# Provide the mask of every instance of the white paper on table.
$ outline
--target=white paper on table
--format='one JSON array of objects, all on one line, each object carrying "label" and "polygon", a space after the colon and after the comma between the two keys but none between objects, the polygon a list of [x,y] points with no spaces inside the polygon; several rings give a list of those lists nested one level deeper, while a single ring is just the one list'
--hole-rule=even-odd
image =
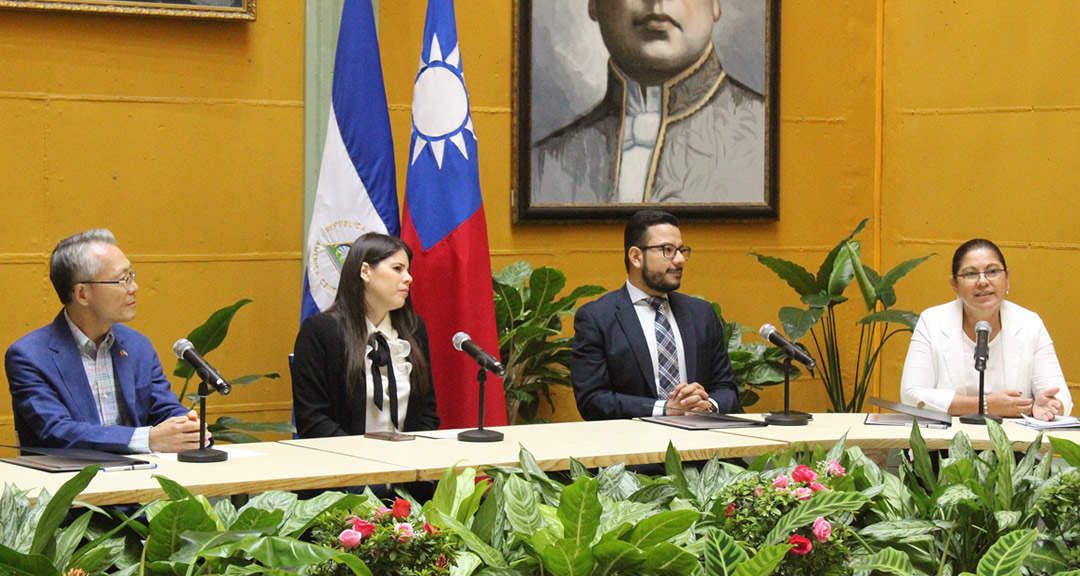
[{"label": "white paper on table", "polygon": [[1063,427],[1073,427],[1080,426],[1080,421],[1076,417],[1066,416],[1056,416],[1054,420],[1050,421],[1046,421],[1024,414],[1022,421],[1016,421],[1017,424],[1036,429],[1049,429]]},{"label": "white paper on table", "polygon": [[[222,450],[228,454],[229,459],[240,458],[244,458],[258,456],[265,456],[265,453],[255,451],[242,448],[232,445],[225,446],[215,446],[214,449]],[[177,453],[153,453],[146,456],[153,456],[162,460],[177,461]]]}]

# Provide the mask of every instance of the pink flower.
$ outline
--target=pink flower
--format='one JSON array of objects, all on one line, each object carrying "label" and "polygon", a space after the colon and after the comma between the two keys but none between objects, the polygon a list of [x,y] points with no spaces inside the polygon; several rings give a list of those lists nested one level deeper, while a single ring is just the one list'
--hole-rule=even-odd
[{"label": "pink flower", "polygon": [[408,517],[411,509],[411,505],[409,501],[400,498],[396,498],[392,509],[391,514],[395,519],[404,519]]},{"label": "pink flower", "polygon": [[825,473],[830,476],[845,476],[846,470],[835,460],[829,460],[825,469]]},{"label": "pink flower", "polygon": [[380,520],[384,518],[387,514],[391,512],[391,509],[384,506],[380,506],[375,510],[374,517],[376,520]]},{"label": "pink flower", "polygon": [[438,535],[439,533],[437,526],[428,523],[424,521],[423,528],[428,534],[434,535]]},{"label": "pink flower", "polygon": [[737,507],[734,502],[726,507],[724,514],[725,518],[729,518],[734,516]]},{"label": "pink flower", "polygon": [[817,474],[810,468],[804,465],[798,465],[792,473],[792,478],[795,482],[802,483],[809,483],[815,481],[817,478]]},{"label": "pink flower", "polygon": [[408,523],[400,523],[395,525],[394,532],[397,536],[400,542],[405,542],[414,537],[415,535],[412,525]]},{"label": "pink flower", "polygon": [[807,555],[812,549],[812,544],[810,540],[795,533],[788,542],[794,546],[790,549],[790,553],[798,555]]},{"label": "pink flower", "polygon": [[763,489],[760,485],[755,489],[754,493],[755,497],[761,497],[763,494]]},{"label": "pink flower", "polygon": [[357,547],[364,537],[359,532],[349,529],[345,529],[339,536],[339,540],[345,549],[352,549]]},{"label": "pink flower", "polygon": [[813,492],[810,488],[804,487],[800,487],[794,490],[794,495],[800,500],[805,500],[809,499]]},{"label": "pink flower", "polygon": [[812,528],[812,533],[819,542],[825,542],[832,536],[832,528],[830,523],[822,517],[818,517],[815,521]]},{"label": "pink flower", "polygon": [[772,483],[774,487],[779,488],[784,488],[788,487],[789,483],[788,478],[784,474],[780,474],[774,479]]},{"label": "pink flower", "polygon": [[353,530],[359,533],[364,539],[370,536],[376,531],[376,525],[356,518],[353,523]]},{"label": "pink flower", "polygon": [[813,492],[824,491],[828,491],[827,487],[817,482],[811,482],[810,487]]}]

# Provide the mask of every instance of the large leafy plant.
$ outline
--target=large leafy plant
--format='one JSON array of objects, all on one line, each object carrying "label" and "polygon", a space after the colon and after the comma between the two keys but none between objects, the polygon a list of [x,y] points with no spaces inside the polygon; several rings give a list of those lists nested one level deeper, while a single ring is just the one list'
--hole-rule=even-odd
[{"label": "large leafy plant", "polygon": [[[540,469],[530,453],[522,447],[519,468],[497,467],[487,471],[493,482],[492,488],[473,516],[462,506],[445,516],[445,504],[427,511],[428,517],[449,528],[468,550],[459,556],[456,576],[548,574],[555,575],[628,575],[649,574],[768,576],[772,574],[851,573],[854,569],[901,575],[911,574],[911,564],[903,553],[889,548],[870,548],[853,535],[835,541],[835,546],[847,546],[843,563],[823,572],[813,571],[833,556],[811,551],[806,556],[794,552],[796,535],[813,532],[817,518],[829,517],[839,531],[856,520],[880,492],[880,470],[856,448],[845,449],[843,439],[828,452],[797,447],[775,456],[758,458],[749,469],[712,458],[701,467],[683,465],[676,449],[669,444],[662,477],[636,475],[620,463],[594,472],[572,458],[569,474],[549,475]],[[799,464],[812,461],[823,463],[823,470],[832,470],[828,488],[803,501],[791,495],[778,515],[752,519],[751,512],[730,515],[731,495],[743,485],[762,483],[768,487],[778,474],[799,476]],[[435,501],[447,485],[465,492],[452,500],[476,502],[472,468],[455,482],[453,470],[443,475]],[[761,537],[732,536],[732,519],[758,529]],[[841,477],[840,461],[848,467]],[[831,538],[818,531],[814,537]]]},{"label": "large leafy plant", "polygon": [[[236,417],[222,416],[213,424],[208,423],[207,428],[216,440],[237,443],[247,443],[261,441],[251,434],[266,432],[287,435],[295,432],[295,427],[289,422],[247,422]],[[187,337],[199,354],[203,356],[216,349],[224,342],[233,318],[240,309],[253,301],[249,299],[241,299],[235,303],[215,311],[203,324],[195,328]],[[183,359],[178,359],[172,375],[185,380],[179,397],[191,400],[194,406],[198,399],[197,393],[188,394],[188,390],[195,373],[194,368]],[[232,385],[249,385],[263,378],[277,379],[281,376],[275,372],[265,374],[251,374],[229,379]]]},{"label": "large leafy plant", "polygon": [[[356,507],[371,497],[328,492],[301,502],[294,493],[276,492],[262,493],[237,510],[227,498],[212,504],[204,497],[193,495],[180,485],[163,477],[156,477],[169,500],[148,503],[129,519],[116,511],[112,512],[122,521],[104,534],[89,524],[93,514],[108,515],[105,510],[84,504],[85,509],[74,508],[75,498],[88,486],[100,467],[89,466],[69,480],[52,497],[44,491],[33,506],[26,493],[9,486],[0,502],[3,532],[0,536],[0,573],[27,576],[52,576],[107,573],[128,576],[135,574],[183,575],[204,574],[286,574],[333,560],[347,567],[349,574],[372,576],[362,561],[349,554],[299,539],[323,512]],[[66,517],[76,519],[61,529]]]},{"label": "large leafy plant", "polygon": [[[123,569],[120,573],[130,573],[137,567],[138,557],[128,551],[124,534],[118,534],[131,520],[122,522],[109,532],[93,535],[89,524],[95,514],[108,515],[103,509],[89,506],[77,513],[71,508],[75,499],[89,484],[100,468],[96,465],[86,468],[62,485],[54,496],[45,489],[38,495],[36,505],[32,505],[27,491],[22,491],[10,484],[6,485],[0,503],[0,573],[24,576],[58,576],[82,571],[88,574],[102,573],[109,569]],[[74,519],[65,528],[60,527],[69,515]]]},{"label": "large leafy plant", "polygon": [[[977,453],[965,434],[959,433],[952,440],[946,457],[940,460],[938,470],[934,470],[933,457],[921,435],[919,427],[913,427],[909,441],[911,458],[900,461],[899,476],[886,475],[881,498],[871,508],[880,520],[866,526],[859,534],[867,540],[887,544],[907,553],[918,573],[946,576],[963,572],[978,574],[1020,574],[1021,564],[1029,574],[1056,574],[1069,569],[1067,534],[1056,530],[1058,519],[1075,526],[1075,518],[1051,518],[1044,515],[1055,499],[1050,487],[1062,485],[1062,481],[1075,473],[1075,469],[1052,470],[1052,457],[1037,458],[1042,446],[1041,432],[1018,462],[1012,445],[1000,424],[986,420],[992,449]],[[1054,438],[1052,442],[1066,453],[1080,454],[1075,444]],[[1044,534],[1034,532],[1042,525],[1050,527]]]},{"label": "large leafy plant", "polygon": [[551,386],[572,386],[569,374],[571,337],[563,336],[562,316],[572,315],[578,300],[602,294],[606,289],[593,285],[579,286],[566,295],[558,298],[566,284],[566,275],[555,268],[543,267],[533,270],[527,262],[518,261],[493,274],[494,299],[501,361],[508,369],[503,381],[507,405],[508,422],[512,424],[535,422],[541,394],[551,404]]},{"label": "large leafy plant", "polygon": [[[853,239],[865,226],[869,219],[863,219],[855,229],[832,249],[821,264],[816,276],[800,265],[786,260],[757,253],[751,253],[797,292],[806,308],[784,307],[779,311],[779,319],[789,339],[797,341],[810,331],[815,346],[821,377],[835,412],[860,412],[881,352],[886,342],[896,334],[912,331],[918,319],[917,313],[892,308],[896,304],[895,284],[931,256],[925,256],[904,261],[881,276],[861,261],[861,243]],[[860,328],[859,344],[854,365],[854,382],[850,386],[845,383],[842,367],[841,349],[835,307],[849,300],[843,294],[855,279],[867,314],[856,323]]]}]

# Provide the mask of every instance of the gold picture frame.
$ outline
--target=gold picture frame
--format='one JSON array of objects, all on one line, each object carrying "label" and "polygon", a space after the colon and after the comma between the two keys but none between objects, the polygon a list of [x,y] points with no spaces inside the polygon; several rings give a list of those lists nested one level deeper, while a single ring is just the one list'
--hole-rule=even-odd
[{"label": "gold picture frame", "polygon": [[256,17],[256,0],[82,0],[78,1],[66,0],[0,0],[0,8],[119,14],[141,16],[150,16],[245,21],[254,21]]}]

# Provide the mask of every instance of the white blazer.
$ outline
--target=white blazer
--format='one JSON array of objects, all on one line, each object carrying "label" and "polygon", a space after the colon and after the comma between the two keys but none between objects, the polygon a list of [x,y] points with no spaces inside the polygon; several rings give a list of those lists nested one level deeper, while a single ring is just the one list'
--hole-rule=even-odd
[{"label": "white blazer", "polygon": [[[957,390],[965,387],[965,373],[973,368],[973,360],[964,353],[963,316],[963,302],[958,299],[945,304],[929,308],[922,313],[913,333],[904,366],[901,384],[901,399],[905,404],[948,411]],[[1001,318],[1000,349],[1003,355],[1005,389],[1022,391],[1024,397],[1032,398],[1041,390],[1058,387],[1056,398],[1062,402],[1065,416],[1072,412],[1072,400],[1051,339],[1039,315],[1006,300],[1000,309]]]}]

